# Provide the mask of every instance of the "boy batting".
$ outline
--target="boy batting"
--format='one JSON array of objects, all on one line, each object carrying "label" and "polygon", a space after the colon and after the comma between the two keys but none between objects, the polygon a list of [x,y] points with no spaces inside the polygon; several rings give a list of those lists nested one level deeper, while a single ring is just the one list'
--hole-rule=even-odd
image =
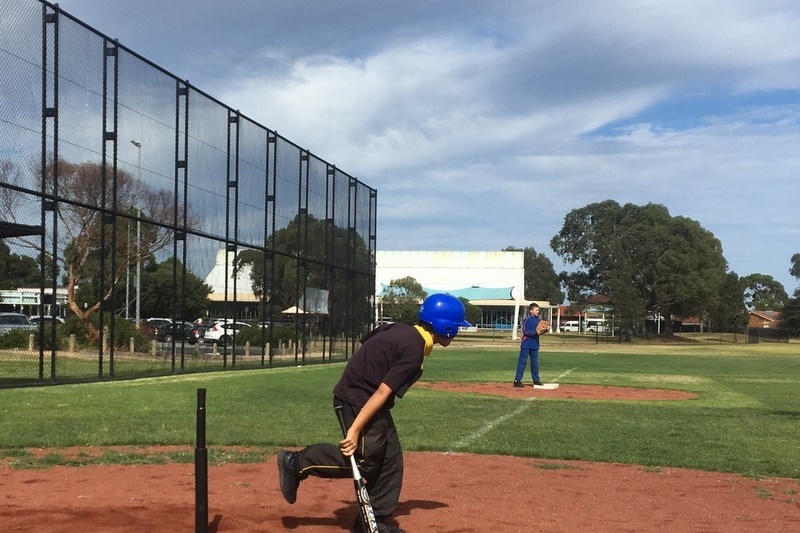
[{"label": "boy batting", "polygon": [[[365,481],[380,533],[405,533],[388,521],[398,505],[403,479],[403,456],[399,438],[391,413],[396,398],[401,398],[421,376],[424,357],[430,354],[435,344],[447,347],[457,334],[459,327],[468,327],[463,304],[454,296],[447,294],[434,294],[425,299],[418,313],[418,324],[413,326],[400,323],[390,323],[379,326],[361,340],[361,346],[350,359],[333,391],[334,409],[340,410],[347,429],[344,438],[337,444],[315,444],[298,451],[280,450],[277,456],[280,488],[287,502],[295,503],[300,482],[309,476],[329,478],[352,478],[353,472],[349,457],[354,456]],[[357,533],[370,531],[359,514],[351,531]]]}]

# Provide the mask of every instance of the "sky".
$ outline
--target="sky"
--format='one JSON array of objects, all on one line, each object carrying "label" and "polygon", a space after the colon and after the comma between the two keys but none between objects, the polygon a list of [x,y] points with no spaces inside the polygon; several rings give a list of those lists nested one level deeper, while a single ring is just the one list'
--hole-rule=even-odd
[{"label": "sky", "polygon": [[570,211],[610,199],[622,204],[664,204],[672,215],[693,219],[719,239],[730,270],[741,276],[757,273],[773,276],[791,295],[800,283],[788,273],[792,256],[800,250],[800,4],[793,0],[558,0],[404,0],[227,0],[59,0],[59,7],[182,79],[378,190],[378,250],[501,250],[507,246],[532,247],[552,260],[556,271],[570,270],[548,245]]}]

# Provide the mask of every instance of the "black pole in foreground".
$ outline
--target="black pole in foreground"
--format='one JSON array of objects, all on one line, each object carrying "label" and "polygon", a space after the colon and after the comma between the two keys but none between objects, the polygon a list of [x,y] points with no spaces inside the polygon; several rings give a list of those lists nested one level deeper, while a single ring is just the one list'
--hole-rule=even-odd
[{"label": "black pole in foreground", "polygon": [[195,460],[195,529],[196,533],[207,533],[208,527],[208,492],[206,434],[206,407],[205,403],[206,395],[206,389],[201,388],[197,390],[197,414],[196,437]]}]

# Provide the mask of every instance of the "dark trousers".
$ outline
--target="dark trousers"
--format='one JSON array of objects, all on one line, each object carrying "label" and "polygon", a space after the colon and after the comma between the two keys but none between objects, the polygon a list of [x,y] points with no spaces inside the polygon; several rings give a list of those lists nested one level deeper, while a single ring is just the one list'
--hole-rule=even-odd
[{"label": "dark trousers", "polygon": [[[367,483],[367,489],[376,515],[386,517],[393,514],[398,504],[403,478],[403,455],[397,431],[389,409],[385,408],[376,413],[363,429],[355,456],[360,471]],[[301,479],[311,476],[327,478],[353,478],[349,459],[344,457],[338,445],[330,444],[316,444],[307,447],[298,453],[298,466]],[[342,402],[335,398],[334,405],[342,405],[346,426],[351,426],[361,408]]]}]

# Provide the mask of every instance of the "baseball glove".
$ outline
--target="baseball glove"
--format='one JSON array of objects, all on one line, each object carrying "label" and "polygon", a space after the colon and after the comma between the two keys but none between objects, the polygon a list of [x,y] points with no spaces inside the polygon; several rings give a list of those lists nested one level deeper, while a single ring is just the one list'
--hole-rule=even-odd
[{"label": "baseball glove", "polygon": [[543,320],[541,320],[538,324],[536,328],[536,334],[541,335],[545,333],[549,330],[549,325],[547,321]]}]

